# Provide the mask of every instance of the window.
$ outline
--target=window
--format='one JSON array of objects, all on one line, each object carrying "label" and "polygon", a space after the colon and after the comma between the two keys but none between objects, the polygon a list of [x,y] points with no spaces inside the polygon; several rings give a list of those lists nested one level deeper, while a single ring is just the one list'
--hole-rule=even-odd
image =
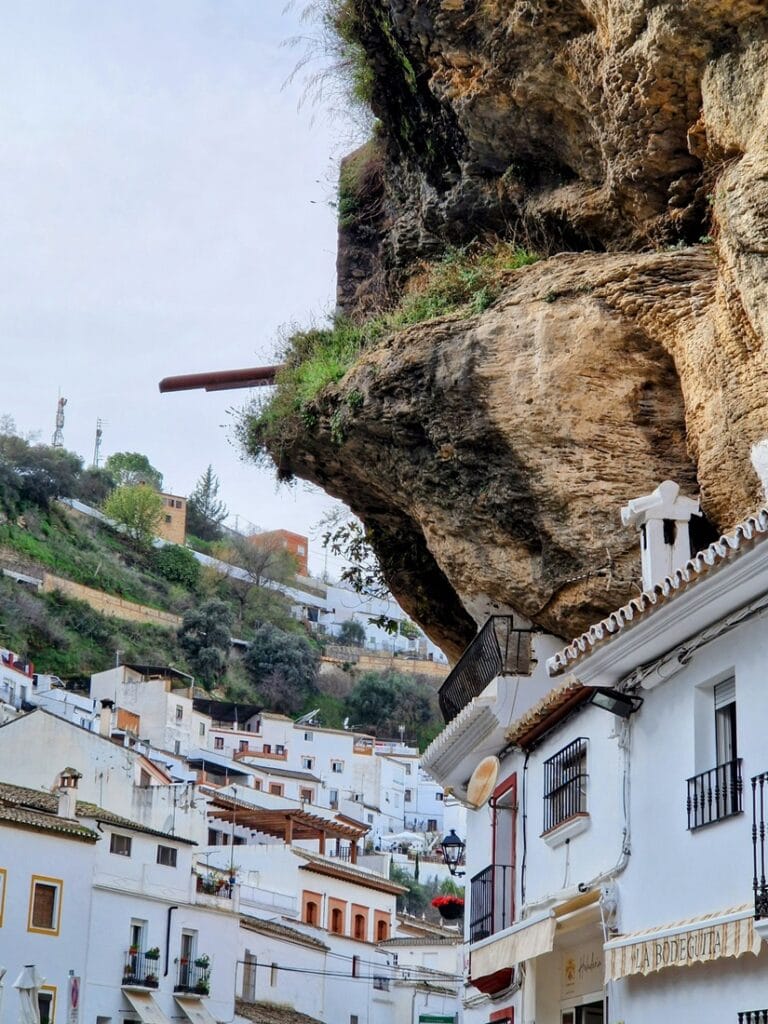
[{"label": "window", "polygon": [[257,778],[253,778],[253,786],[254,790],[260,791],[262,788],[262,780]]},{"label": "window", "polygon": [[319,896],[316,894],[305,893],[303,903],[303,919],[304,923],[315,926],[319,925]]},{"label": "window", "polygon": [[112,833],[110,839],[110,853],[130,857],[131,855],[132,841],[131,837],[114,833]]},{"label": "window", "polygon": [[433,819],[429,818],[427,822],[427,832],[434,832],[438,831],[437,826],[437,819]]},{"label": "window", "polygon": [[314,798],[314,791],[310,788],[305,788],[301,787],[299,792],[300,800],[304,802],[312,803]]},{"label": "window", "polygon": [[344,769],[344,762],[339,760],[331,760],[331,769],[332,773],[343,773]]},{"label": "window", "polygon": [[175,503],[175,508],[177,509],[181,509],[182,507],[182,501],[180,500],[176,500]]},{"label": "window", "polygon": [[313,741],[314,737],[313,732],[311,731],[305,731],[304,734],[304,740],[309,742]]},{"label": "window", "polygon": [[314,758],[305,756],[301,758],[302,769],[308,770],[312,770],[314,767]]},{"label": "window", "polygon": [[243,971],[242,998],[249,1002],[254,1002],[256,997],[257,963],[257,959],[255,955],[246,949]]},{"label": "window", "polygon": [[166,514],[165,517],[165,523],[169,525],[172,521],[172,519],[171,515]]},{"label": "window", "polygon": [[238,748],[239,752],[247,752],[249,748],[248,742],[247,740],[243,740],[238,742]]},{"label": "window", "polygon": [[30,900],[27,931],[58,935],[61,915],[61,896],[63,888],[63,880],[34,875],[31,881]]},{"label": "window", "polygon": [[[268,754],[272,752],[271,744],[265,743],[263,745],[263,753]],[[279,750],[278,753],[280,752]]]},{"label": "window", "polygon": [[514,922],[514,912],[516,848],[517,778],[514,773],[496,787],[490,804],[492,811],[491,833],[493,840],[491,864],[472,878],[470,885],[470,923],[469,932],[470,942],[479,941],[508,927]]},{"label": "window", "polygon": [[199,725],[199,735],[201,736],[205,736],[205,731],[206,731],[204,722],[200,722]]},{"label": "window", "polygon": [[276,744],[275,749],[275,753],[279,755],[284,755],[286,752],[286,747],[282,744]]},{"label": "window", "polygon": [[353,907],[352,926],[352,934],[355,939],[361,941],[366,941],[368,937],[368,914],[364,907]]},{"label": "window", "polygon": [[374,818],[372,813],[368,813],[367,816],[367,823],[369,824],[373,824],[373,822]]},{"label": "window", "polygon": [[277,986],[278,980],[278,966],[276,963],[272,963],[270,969],[270,986],[273,987]]},{"label": "window", "polygon": [[[741,760],[738,756],[737,743],[737,716],[735,678],[730,677],[713,687],[712,692],[714,700],[714,737],[711,730],[712,703],[707,713],[703,731],[709,738],[706,744],[704,735],[700,744],[697,738],[697,747],[710,748],[713,738],[715,766],[687,780],[687,803],[688,829],[693,830],[742,812],[742,793]],[[697,751],[697,761],[712,764],[711,752],[708,761],[704,761],[705,749]]]},{"label": "window", "polygon": [[180,750],[181,742],[180,740],[175,740],[174,743],[174,752],[176,755],[180,754]]},{"label": "window", "polygon": [[[360,977],[360,956],[352,956],[352,977]],[[350,1016],[350,1024],[357,1024],[357,1016]]]},{"label": "window", "polygon": [[339,799],[339,791],[336,789],[330,789],[329,792],[329,805],[331,809],[338,809]]},{"label": "window", "polygon": [[173,847],[162,845],[158,845],[157,850],[157,863],[166,866],[176,867],[177,863],[177,849]]},{"label": "window", "polygon": [[405,775],[410,776],[412,772],[412,767],[410,763],[406,763],[404,767],[405,767]]},{"label": "window", "polygon": [[335,934],[344,934],[345,922],[346,902],[330,897],[329,900],[329,930]]},{"label": "window", "polygon": [[406,789],[404,793],[404,796],[405,802],[411,802],[412,800],[412,790],[410,789]]},{"label": "window", "polygon": [[283,796],[283,784],[270,782],[269,785],[269,793],[278,796]]},{"label": "window", "polygon": [[214,737],[214,750],[222,750],[224,747],[224,741],[223,737]]},{"label": "window", "polygon": [[373,975],[373,989],[378,990],[389,991],[389,977]]},{"label": "window", "polygon": [[177,705],[175,709],[175,717],[176,721],[181,721],[183,718],[183,706]]},{"label": "window", "polygon": [[377,911],[375,914],[375,921],[376,941],[379,942],[386,941],[389,937],[389,921],[387,915],[382,912]]},{"label": "window", "polygon": [[435,793],[435,799],[438,801],[443,801],[444,797],[444,796],[443,792],[439,791]]},{"label": "window", "polygon": [[300,556],[305,554],[305,546],[301,544],[297,544],[297,552]]},{"label": "window", "polygon": [[586,770],[587,742],[586,738],[578,738],[544,762],[544,834],[577,815],[586,814],[586,792],[587,774]]}]

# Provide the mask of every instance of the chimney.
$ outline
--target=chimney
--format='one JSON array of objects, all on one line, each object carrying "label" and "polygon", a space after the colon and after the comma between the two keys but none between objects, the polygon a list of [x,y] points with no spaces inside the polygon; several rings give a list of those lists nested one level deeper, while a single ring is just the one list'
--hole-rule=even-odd
[{"label": "chimney", "polygon": [[672,481],[664,481],[652,493],[630,501],[621,511],[622,524],[626,526],[635,526],[641,535],[641,556],[643,589],[648,590],[685,564],[691,557],[688,523],[692,515],[701,515],[699,500],[680,496],[679,486]]},{"label": "chimney", "polygon": [[112,710],[114,706],[114,701],[107,699],[100,700],[101,708],[99,719],[99,731],[100,735],[108,739],[111,737],[112,714]]},{"label": "chimney", "polygon": [[77,790],[78,783],[82,775],[73,768],[69,767],[63,770],[59,776],[57,816],[73,820],[76,816]]}]

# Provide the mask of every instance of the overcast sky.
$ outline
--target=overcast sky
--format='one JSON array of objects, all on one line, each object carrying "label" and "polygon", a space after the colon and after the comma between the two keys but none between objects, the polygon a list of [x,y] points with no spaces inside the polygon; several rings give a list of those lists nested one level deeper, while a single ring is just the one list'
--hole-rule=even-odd
[{"label": "overcast sky", "polygon": [[[104,420],[103,455],[122,450],[143,451],[164,475],[166,489],[187,494],[210,462],[221,479],[221,494],[233,513],[262,527],[310,532],[330,500],[305,485],[277,490],[271,474],[241,461],[231,439],[230,407],[243,403],[249,392],[158,394],[158,380],[167,375],[270,363],[280,325],[319,319],[332,308],[335,285],[335,213],[328,205],[348,129],[322,110],[298,107],[302,84],[283,87],[300,54],[281,43],[304,30],[295,11],[282,13],[283,0],[25,0],[0,6],[0,314],[3,396],[0,411],[12,415],[21,431],[38,431],[43,442],[51,439],[59,390],[67,399],[64,445],[91,460],[97,416]],[[323,567],[316,543],[314,569]]]}]

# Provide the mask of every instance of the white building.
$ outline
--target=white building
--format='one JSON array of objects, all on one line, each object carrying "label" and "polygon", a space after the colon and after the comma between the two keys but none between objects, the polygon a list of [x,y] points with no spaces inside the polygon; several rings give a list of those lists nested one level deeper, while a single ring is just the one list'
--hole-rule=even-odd
[{"label": "white building", "polygon": [[688,562],[684,543],[693,505],[667,486],[629,506],[624,519],[644,532],[644,594],[550,656],[546,667],[558,682],[531,708],[528,698],[509,706],[507,678],[476,679],[478,695],[455,715],[424,756],[429,769],[464,800],[481,804],[468,811],[466,863],[470,993],[465,1000],[465,1019],[472,1024],[493,1019],[542,1024],[621,1021],[636,1024],[652,1019],[753,1024],[766,1018],[768,958],[761,936],[768,931],[768,890],[763,875],[766,771],[763,736],[768,723],[763,667],[768,648],[763,616],[768,600],[768,513],[762,513]]}]

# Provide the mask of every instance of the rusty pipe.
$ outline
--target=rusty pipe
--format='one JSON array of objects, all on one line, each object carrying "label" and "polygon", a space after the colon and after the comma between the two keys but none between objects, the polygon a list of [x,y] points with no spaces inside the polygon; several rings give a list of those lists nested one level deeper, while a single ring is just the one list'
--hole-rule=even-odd
[{"label": "rusty pipe", "polygon": [[163,378],[159,384],[160,393],[165,393],[201,389],[208,391],[227,390],[274,385],[276,373],[282,367],[276,365],[270,366],[180,375]]}]

